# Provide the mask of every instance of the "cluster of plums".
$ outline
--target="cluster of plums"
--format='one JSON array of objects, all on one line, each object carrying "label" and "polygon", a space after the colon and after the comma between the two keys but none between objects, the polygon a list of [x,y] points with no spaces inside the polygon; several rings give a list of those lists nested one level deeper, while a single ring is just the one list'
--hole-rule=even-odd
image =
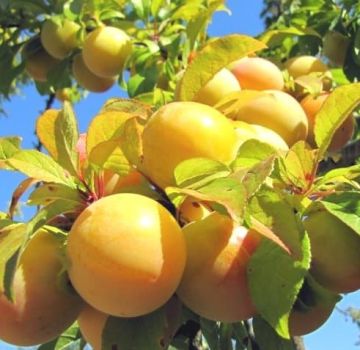
[{"label": "cluster of plums", "polygon": [[124,67],[125,62],[132,50],[132,44],[128,35],[121,29],[109,26],[100,26],[86,35],[82,42],[81,37],[82,29],[80,25],[75,22],[66,19],[62,21],[57,21],[50,19],[45,21],[42,27],[40,35],[32,38],[25,45],[23,51],[23,57],[25,61],[25,68],[28,73],[35,81],[42,82],[47,82],[49,72],[53,69],[63,60],[71,56],[71,65],[72,73],[79,85],[88,90],[94,92],[102,92],[107,90],[114,84]]},{"label": "cluster of plums", "polygon": [[[248,289],[247,264],[263,238],[256,230],[238,225],[228,216],[215,211],[211,204],[187,197],[178,209],[181,225],[166,208],[144,191],[144,183],[148,183],[147,190],[154,190],[153,184],[162,189],[176,185],[174,170],[181,161],[197,157],[208,158],[227,164],[233,161],[242,142],[253,138],[269,143],[275,151],[284,152],[296,142],[303,139],[313,144],[311,133],[317,112],[328,93],[322,94],[318,97],[307,96],[300,103],[284,90],[283,75],[274,64],[262,58],[248,57],[233,63],[230,68],[221,70],[199,92],[192,101],[176,101],[163,106],[149,118],[142,133],[143,154],[140,166],[124,178],[107,170],[101,178],[103,182],[100,198],[83,210],[73,224],[65,243],[45,228],[37,232],[29,242],[20,260],[13,283],[14,303],[9,302],[4,295],[0,295],[0,338],[16,345],[32,345],[46,342],[60,334],[77,319],[85,339],[97,350],[101,348],[101,335],[109,315],[116,317],[135,317],[145,315],[164,305],[176,294],[183,304],[204,318],[227,322],[236,322],[253,317],[257,311]],[[360,289],[360,237],[337,218],[325,211],[317,211],[302,219],[310,237],[312,253],[311,273],[321,285],[336,293],[345,293]],[[291,335],[305,334],[319,327],[331,313],[333,306],[315,304],[310,310],[302,311],[294,308],[290,315],[289,326]],[[327,68],[317,58],[301,57],[287,62],[287,69],[294,78],[314,72],[325,72]],[[87,53],[92,57],[98,44],[97,38],[110,28],[102,28],[91,33],[85,42],[81,59],[91,66]],[[334,149],[340,149],[352,135],[353,119],[349,117],[351,127],[344,126],[339,132],[341,142],[332,140]],[[77,148],[80,157],[79,174],[85,166],[89,152],[84,134],[79,141]],[[109,77],[113,72],[108,61],[104,60],[105,67],[95,72]],[[227,94],[238,101],[235,108],[229,109],[224,99]],[[66,285],[67,274],[72,286]],[[125,45],[124,51],[128,52],[130,46]],[[46,49],[46,39],[42,40]]]}]

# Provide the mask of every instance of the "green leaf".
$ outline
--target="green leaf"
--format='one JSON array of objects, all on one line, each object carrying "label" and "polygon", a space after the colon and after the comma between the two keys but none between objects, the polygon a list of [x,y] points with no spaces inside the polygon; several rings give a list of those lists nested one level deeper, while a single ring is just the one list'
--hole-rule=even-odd
[{"label": "green leaf", "polygon": [[253,325],[256,341],[260,347],[261,350],[296,350],[296,346],[292,340],[285,339],[279,336],[275,331],[264,319],[259,316],[253,317]]},{"label": "green leaf", "polygon": [[319,158],[321,158],[325,153],[336,131],[349,116],[354,109],[360,104],[360,83],[346,85],[336,88],[325,101],[322,107],[316,116],[316,122],[314,128],[315,141],[319,148]]},{"label": "green leaf", "polygon": [[12,301],[12,295],[11,288],[14,272],[15,274],[16,263],[19,250],[25,241],[26,233],[26,224],[13,223],[5,226],[0,229],[0,292],[4,291],[6,296]]},{"label": "green leaf", "polygon": [[62,184],[58,184],[52,183],[54,184],[44,184],[36,188],[29,196],[27,203],[29,205],[44,205],[48,204],[53,201],[59,199],[63,199],[63,200],[75,202],[80,204],[84,198],[81,197],[81,193],[77,189],[71,188]]},{"label": "green leaf", "polygon": [[176,201],[177,196],[185,194],[205,201],[212,201],[221,205],[224,206],[230,215],[236,222],[241,223],[243,220],[245,212],[246,200],[246,190],[243,184],[235,179],[229,178],[218,178],[196,190],[188,189],[184,189],[173,187],[167,187],[166,191],[169,197],[172,201]]},{"label": "green leaf", "polygon": [[151,3],[151,13],[153,17],[157,17],[160,9],[163,4],[164,0],[152,0]]},{"label": "green leaf", "polygon": [[55,121],[55,134],[57,154],[58,154],[57,161],[64,169],[68,170],[71,175],[77,176],[78,158],[78,153],[76,147],[79,137],[77,122],[75,115],[69,102],[65,101],[63,108],[59,113]]},{"label": "green leaf", "polygon": [[203,48],[186,70],[183,77],[180,82],[178,94],[179,100],[184,101],[191,101],[202,87],[219,71],[230,63],[247,55],[258,50],[265,48],[265,45],[259,41],[247,36],[235,34],[214,40]]},{"label": "green leaf", "polygon": [[217,178],[222,178],[228,176],[230,172],[229,168],[224,164],[220,162],[214,160],[203,158],[193,158],[182,162],[176,167],[174,171],[174,175],[176,182],[177,186],[184,188],[190,188],[195,189],[202,186],[211,181]]},{"label": "green leaf", "polygon": [[163,336],[166,325],[166,319],[164,309],[163,307],[149,314],[139,317],[129,318],[109,317],[107,321],[102,335],[103,345],[103,349],[111,349],[115,347],[130,350],[163,350],[165,347]]},{"label": "green leaf", "polygon": [[284,338],[289,339],[288,320],[289,314],[303,283],[304,278],[310,266],[310,242],[307,235],[304,233],[301,239],[302,250],[303,256],[298,260],[284,252],[284,250],[270,240],[263,240],[251,258],[247,269],[249,285],[251,296],[260,315],[275,329],[278,334]]},{"label": "green leaf", "polygon": [[75,321],[75,323],[62,333],[60,336],[49,342],[41,345],[36,350],[79,350],[83,349],[83,342],[81,336],[80,330],[78,325]]},{"label": "green leaf", "polygon": [[343,192],[341,193],[335,193],[328,196],[324,198],[319,202],[315,202],[309,209],[309,211],[316,210],[319,206],[325,208],[329,212],[340,220],[344,223],[359,235],[360,235],[360,192]]},{"label": "green leaf", "polygon": [[255,165],[250,169],[248,171],[243,178],[242,181],[247,192],[247,197],[249,198],[255,194],[265,182],[266,180],[271,174],[274,168],[275,157],[273,156],[260,162]]},{"label": "green leaf", "polygon": [[12,167],[28,176],[41,181],[57,183],[66,185],[73,188],[76,186],[73,178],[57,163],[50,157],[42,153],[35,150],[22,150],[11,157],[7,161]]},{"label": "green leaf", "polygon": [[11,157],[20,150],[20,148],[21,138],[17,137],[10,137],[2,138],[1,136],[0,141],[0,168],[5,169],[13,169],[4,161]]},{"label": "green leaf", "polygon": [[355,165],[344,168],[339,168],[331,170],[328,172],[323,176],[318,178],[316,184],[316,188],[320,187],[329,183],[341,182],[345,182],[350,181],[359,177],[360,175],[360,165]]},{"label": "green leaf", "polygon": [[265,44],[270,47],[273,47],[283,43],[285,39],[289,37],[309,35],[320,37],[320,36],[317,32],[310,28],[300,29],[301,28],[291,27],[287,27],[285,28],[266,31],[264,34],[261,35],[260,40]]},{"label": "green leaf", "polygon": [[311,149],[304,141],[300,141],[293,145],[288,152],[285,157],[279,159],[280,174],[283,180],[288,184],[295,188],[298,192],[304,191],[310,188],[312,184],[315,179],[315,172],[317,168],[317,150]]},{"label": "green leaf", "polygon": [[282,195],[275,190],[264,185],[251,200],[248,206],[248,213],[259,221],[264,225],[272,230],[290,250],[292,256],[297,260],[301,260],[303,255],[302,242],[303,228],[292,207]]},{"label": "green leaf", "polygon": [[216,321],[212,321],[204,318],[200,318],[200,325],[201,331],[208,345],[210,350],[217,350],[219,347],[219,330],[220,332],[218,325]]},{"label": "green leaf", "polygon": [[254,166],[258,163],[263,161],[274,155],[274,148],[267,144],[255,139],[251,139],[244,142],[241,146],[238,151],[237,156],[231,165],[231,168],[236,171],[242,168],[248,168]]}]

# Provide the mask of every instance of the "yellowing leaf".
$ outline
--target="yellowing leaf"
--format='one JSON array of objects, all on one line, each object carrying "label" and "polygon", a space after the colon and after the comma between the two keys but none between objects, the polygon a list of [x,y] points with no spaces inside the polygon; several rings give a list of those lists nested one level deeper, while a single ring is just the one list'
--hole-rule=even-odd
[{"label": "yellowing leaf", "polygon": [[110,111],[122,112],[131,114],[133,116],[137,116],[146,119],[153,113],[151,105],[142,102],[134,99],[129,99],[115,98],[107,101],[100,111],[100,114]]},{"label": "yellowing leaf", "polygon": [[57,159],[58,153],[56,144],[55,129],[55,122],[58,116],[60,111],[55,109],[49,109],[44,112],[37,120],[36,127],[36,132],[39,139],[43,145],[49,153],[54,159]]},{"label": "yellowing leaf", "polygon": [[87,134],[86,143],[87,154],[90,155],[94,147],[103,142],[108,141],[115,137],[119,136],[122,127],[127,120],[133,116],[129,113],[113,110],[109,110],[96,116],[91,122]]},{"label": "yellowing leaf", "polygon": [[7,163],[6,160],[16,153],[20,150],[20,145],[21,139],[17,137],[8,137],[6,138],[0,138],[0,169],[11,169]]},{"label": "yellowing leaf", "polygon": [[266,48],[265,44],[251,37],[237,34],[222,37],[215,40],[210,43],[201,50],[193,61],[186,70],[179,84],[178,96],[180,101],[189,101],[193,99],[198,91],[220,70],[232,62],[254,52]]},{"label": "yellowing leaf", "polygon": [[314,128],[315,141],[319,148],[319,158],[323,156],[327,149],[336,131],[347,118],[360,102],[360,83],[352,84],[341,86],[335,89],[325,101],[322,107],[316,116]]},{"label": "yellowing leaf", "polygon": [[101,143],[95,146],[92,150],[89,156],[89,162],[101,169],[108,169],[113,171],[121,175],[125,175],[129,173],[131,169],[131,167],[120,147],[120,141],[117,139],[113,139]]}]

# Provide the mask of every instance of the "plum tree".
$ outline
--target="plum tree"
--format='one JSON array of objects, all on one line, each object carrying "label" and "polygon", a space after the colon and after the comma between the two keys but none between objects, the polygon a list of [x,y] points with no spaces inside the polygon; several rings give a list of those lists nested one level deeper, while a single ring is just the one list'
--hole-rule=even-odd
[{"label": "plum tree", "polygon": [[214,212],[203,219],[186,225],[183,229],[185,237],[188,255],[184,274],[177,292],[178,296],[187,307],[203,317],[213,320],[228,322],[235,322],[249,318],[255,315],[255,308],[251,300],[247,281],[246,268],[251,255],[256,248],[261,238],[257,232],[240,226],[235,226],[232,220],[227,216]]},{"label": "plum tree", "polygon": [[246,141],[250,139],[255,139],[268,144],[274,148],[274,149],[279,150],[287,151],[289,148],[287,144],[281,136],[274,131],[268,128],[255,124],[249,124],[245,122],[241,121],[234,121],[235,128],[238,138],[240,145]]},{"label": "plum tree", "polygon": [[52,56],[58,59],[62,59],[69,55],[73,49],[74,49],[78,46],[77,33],[80,29],[80,26],[76,23],[72,21],[66,19],[60,24],[52,20],[46,20],[43,25],[41,31],[41,42],[46,51]]},{"label": "plum tree", "polygon": [[213,106],[223,98],[233,92],[240,91],[240,87],[239,83],[233,74],[227,69],[223,68],[213,76],[213,78],[202,87],[198,92],[194,98],[193,101]]},{"label": "plum tree", "polygon": [[[252,124],[260,125],[268,128],[274,131],[283,138],[289,147],[299,140],[305,140],[308,132],[308,123],[306,115],[301,106],[294,98],[285,92],[274,90],[258,91],[242,90],[237,96],[236,106],[228,116],[232,119],[243,121]],[[221,105],[219,110],[222,110]]]},{"label": "plum tree", "polygon": [[320,284],[332,291],[336,293],[344,293],[354,291],[360,288],[360,236],[339,219],[327,211],[312,211],[304,220],[304,225],[309,235],[311,243],[312,255],[311,273]]},{"label": "plum tree", "polygon": [[165,208],[155,201],[142,195],[125,193],[104,197],[92,204],[82,212],[73,225],[68,238],[67,251],[70,263],[69,276],[75,288],[87,303],[99,310],[112,315],[132,317],[142,315],[150,312],[165,304],[179,284],[184,268],[186,255],[184,238],[181,229],[175,220]]},{"label": "plum tree", "polygon": [[287,70],[290,76],[291,76],[295,79],[302,76],[308,75],[312,73],[324,73],[328,71],[327,65],[322,62],[319,58],[313,56],[309,56],[303,55],[305,56],[300,56],[291,58],[285,62],[284,66]]},{"label": "plum tree", "polygon": [[88,90],[94,92],[103,92],[111,88],[114,84],[116,80],[116,77],[100,77],[91,72],[85,64],[83,59],[83,55],[79,52],[74,58],[72,66],[72,72],[75,78],[79,85]]},{"label": "plum tree", "polygon": [[51,69],[53,69],[60,61],[54,58],[48,54],[42,46],[39,37],[33,37],[24,47],[22,53],[23,60],[25,61],[25,69],[30,76],[36,81],[41,82],[47,82],[47,76]]},{"label": "plum tree", "polygon": [[97,310],[87,304],[82,310],[78,318],[78,322],[80,329],[81,333],[86,341],[90,344],[93,350],[102,350],[102,333],[109,315]]},{"label": "plum tree", "polygon": [[12,344],[20,346],[30,346],[47,342],[59,335],[75,321],[83,305],[82,299],[67,285],[68,281],[66,276],[60,278],[63,271],[62,243],[51,233],[41,229],[32,237],[20,259],[19,264],[14,277],[13,286],[14,303],[10,302],[3,293],[0,293],[0,339]]},{"label": "plum tree", "polygon": [[[237,149],[237,143],[236,134],[231,122],[222,114],[213,108],[209,106],[195,102],[174,102],[166,105],[161,108],[150,118],[143,131],[143,164],[144,172],[159,186],[164,188],[174,183],[173,171],[180,162],[187,159],[198,157],[205,157],[223,162],[228,163],[235,157]],[[169,149],[173,152],[163,152]]]},{"label": "plum tree", "polygon": [[[314,127],[316,120],[316,116],[319,111],[327,98],[328,98],[329,94],[327,91],[319,95],[309,95],[304,98],[300,103],[306,114],[308,119],[309,126],[309,130],[307,140],[311,146],[315,147],[316,145],[314,137]],[[330,151],[338,151],[350,141],[354,132],[355,124],[354,118],[352,113],[343,123],[337,130],[334,135],[328,149]]]},{"label": "plum tree", "polygon": [[105,27],[100,27],[91,32],[85,39],[83,46],[83,52],[82,52],[84,61],[89,70],[99,77],[107,78],[111,78],[119,74],[122,70],[126,61],[132,50],[132,45],[129,37],[124,31],[116,27],[104,26]]},{"label": "plum tree", "polygon": [[271,89],[278,90],[282,90],[284,87],[284,81],[282,73],[278,67],[273,63],[266,59],[258,57],[246,57],[231,63],[230,68],[231,71],[235,76],[243,89],[262,90],[267,90]]}]

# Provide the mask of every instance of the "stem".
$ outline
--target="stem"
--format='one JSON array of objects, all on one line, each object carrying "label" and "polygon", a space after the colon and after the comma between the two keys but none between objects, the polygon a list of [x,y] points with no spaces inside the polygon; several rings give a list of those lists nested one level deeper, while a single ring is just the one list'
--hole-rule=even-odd
[{"label": "stem", "polygon": [[306,350],[303,339],[304,338],[300,336],[296,336],[294,337],[293,338],[293,339],[295,347],[296,350]]}]

